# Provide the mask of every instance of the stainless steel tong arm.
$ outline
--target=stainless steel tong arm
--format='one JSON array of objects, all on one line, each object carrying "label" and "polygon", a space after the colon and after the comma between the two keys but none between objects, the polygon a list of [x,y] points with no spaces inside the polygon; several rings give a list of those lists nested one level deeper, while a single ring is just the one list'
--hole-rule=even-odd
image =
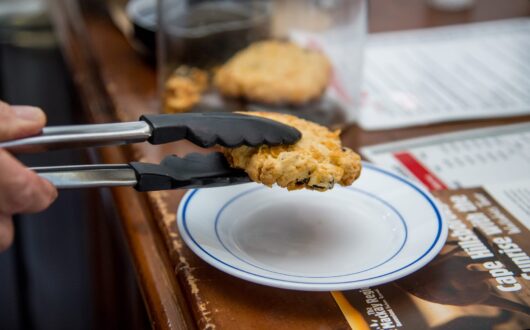
[{"label": "stainless steel tong arm", "polygon": [[13,151],[40,151],[90,146],[98,146],[122,144],[140,142],[148,140],[152,133],[152,127],[146,122],[140,120],[135,122],[131,122],[100,124],[45,127],[40,135],[4,142],[0,142],[0,148],[4,148]]},{"label": "stainless steel tong arm", "polygon": [[138,183],[136,173],[130,165],[126,164],[120,164],[116,165],[85,165],[63,166],[39,167],[31,168],[42,177],[51,182],[56,188],[61,189],[88,188],[101,187],[134,186]]},{"label": "stainless steel tong arm", "polygon": [[165,157],[160,164],[133,162],[127,164],[105,165],[87,165],[40,167],[31,169],[48,180],[58,188],[63,189],[126,186],[131,186],[140,191],[151,191],[158,190],[214,187],[245,183],[251,181],[244,171],[231,168],[221,153],[199,154],[193,153],[181,158],[173,155]]},{"label": "stainless steel tong arm", "polygon": [[201,147],[210,147],[217,144],[227,147],[237,147],[241,145],[256,146],[264,144],[270,145],[289,144],[296,143],[301,137],[301,133],[294,128],[268,119],[234,113],[188,113],[184,114],[143,115],[139,121],[132,122],[86,125],[45,127],[40,135],[0,143],[0,147],[14,151],[42,151],[57,149],[131,143],[147,141],[152,144],[162,144],[185,139]]}]

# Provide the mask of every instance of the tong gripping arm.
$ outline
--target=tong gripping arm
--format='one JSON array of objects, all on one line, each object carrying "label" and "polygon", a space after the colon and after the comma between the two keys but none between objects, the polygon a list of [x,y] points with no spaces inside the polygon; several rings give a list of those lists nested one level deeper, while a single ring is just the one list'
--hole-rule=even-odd
[{"label": "tong gripping arm", "polygon": [[114,165],[93,165],[45,167],[33,168],[38,174],[51,182],[58,188],[66,189],[77,188],[123,186],[132,186],[139,191],[153,191],[160,190],[217,187],[249,182],[249,177],[244,171],[231,168],[221,153],[199,154],[193,153],[181,158],[174,156],[168,156],[159,164],[132,162],[128,164]]}]

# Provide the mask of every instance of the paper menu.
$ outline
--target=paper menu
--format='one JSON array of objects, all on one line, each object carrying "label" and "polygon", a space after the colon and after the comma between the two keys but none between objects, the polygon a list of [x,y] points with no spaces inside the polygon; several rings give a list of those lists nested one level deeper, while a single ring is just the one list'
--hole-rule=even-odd
[{"label": "paper menu", "polygon": [[386,129],[438,122],[467,119],[499,117],[530,114],[530,17],[506,20],[408,31],[374,34],[369,37],[365,52],[364,87],[365,101],[359,116],[359,125],[366,130]]},{"label": "paper menu", "polygon": [[530,179],[526,180],[521,180],[498,184],[485,185],[484,188],[493,198],[507,210],[508,210],[525,226],[530,229]]},{"label": "paper menu", "polygon": [[392,168],[405,175],[416,179],[431,190],[465,188],[530,179],[530,122],[521,124],[508,125],[437,135],[421,138],[406,140],[362,148],[361,151],[365,157],[374,163]]}]

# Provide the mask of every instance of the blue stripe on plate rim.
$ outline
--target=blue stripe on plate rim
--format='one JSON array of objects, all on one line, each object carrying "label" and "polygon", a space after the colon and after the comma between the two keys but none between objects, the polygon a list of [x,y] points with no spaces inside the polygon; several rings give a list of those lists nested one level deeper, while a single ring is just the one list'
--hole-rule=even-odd
[{"label": "blue stripe on plate rim", "polygon": [[[440,212],[434,201],[420,188],[415,184],[408,180],[393,173],[377,167],[369,163],[363,162],[363,168],[367,168],[391,177],[407,185],[424,197],[432,208],[436,216],[438,228],[435,238],[430,246],[423,254],[413,261],[399,268],[387,273],[376,276],[354,280],[337,282],[315,282],[313,281],[309,282],[288,280],[265,276],[244,270],[229,264],[206,251],[194,238],[191,234],[186,223],[186,212],[190,201],[200,189],[195,189],[190,191],[186,194],[187,198],[184,202],[181,212],[182,225],[186,234],[196,247],[215,261],[238,272],[250,275],[254,277],[266,279],[279,283],[286,283],[301,284],[310,286],[319,285],[326,285],[349,284],[380,279],[414,266],[433,250],[442,237],[443,220]],[[374,283],[375,286],[382,283]]]},{"label": "blue stripe on plate rim", "polygon": [[[310,276],[292,275],[270,270],[254,264],[234,254],[225,244],[221,238],[218,231],[218,224],[220,216],[224,209],[239,198],[246,195],[262,189],[268,189],[264,186],[258,186],[260,187],[255,187],[242,192],[232,198],[221,207],[216,216],[214,224],[216,236],[219,242],[227,252],[244,263],[245,263],[251,266],[268,272],[285,276],[300,278],[333,278],[349,276],[365,272],[378,267],[388,262],[398,255],[403,248],[407,240],[408,234],[408,229],[403,217],[390,203],[368,192],[355,188],[348,187],[347,189],[365,195],[378,201],[395,213],[403,226],[405,234],[398,250],[388,258],[376,265],[356,272],[346,274],[329,276]],[[187,227],[185,219],[184,220],[184,226]]]}]

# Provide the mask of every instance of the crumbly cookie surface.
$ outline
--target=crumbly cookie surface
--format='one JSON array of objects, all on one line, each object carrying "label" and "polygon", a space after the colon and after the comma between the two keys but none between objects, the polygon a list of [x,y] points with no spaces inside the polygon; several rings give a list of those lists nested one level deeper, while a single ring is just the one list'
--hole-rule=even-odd
[{"label": "crumbly cookie surface", "polygon": [[330,80],[331,74],[331,66],[327,58],[322,53],[302,48],[290,42],[272,41],[261,41],[253,44],[238,53],[219,69],[214,79],[214,84],[223,95],[231,97],[240,97],[259,102],[277,104],[282,103],[301,104],[319,97],[325,90]]},{"label": "crumbly cookie surface", "polygon": [[244,146],[231,149],[226,147],[223,151],[231,166],[244,169],[252,180],[270,186],[276,184],[289,190],[293,190],[305,188],[313,190],[323,191],[333,188],[335,183],[345,186],[351,185],[359,176],[361,171],[361,163],[360,156],[348,148],[342,147],[339,137],[340,131],[333,132],[322,126],[290,115],[264,112],[250,112],[246,114],[272,119],[297,128],[302,134],[302,138],[295,145],[263,146],[255,148]]},{"label": "crumbly cookie surface", "polygon": [[208,85],[208,76],[206,72],[199,69],[182,66],[173,72],[166,82],[164,94],[164,112],[169,113],[175,113],[186,112],[199,102],[202,94]]}]

